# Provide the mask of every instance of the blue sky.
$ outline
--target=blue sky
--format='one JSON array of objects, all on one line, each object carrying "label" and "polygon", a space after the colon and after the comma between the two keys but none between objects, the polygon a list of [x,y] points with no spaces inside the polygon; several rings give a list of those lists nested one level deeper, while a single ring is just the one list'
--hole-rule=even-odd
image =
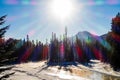
[{"label": "blue sky", "polygon": [[51,0],[0,0],[0,16],[7,14],[6,23],[6,25],[9,24],[11,25],[5,36],[6,38],[10,38],[9,37],[18,39],[22,38],[22,39],[26,37],[27,34],[29,34],[30,38],[35,40],[38,39],[43,42],[47,39],[50,39],[51,37],[52,32],[56,33],[58,37],[63,34],[64,34],[64,29],[66,25],[68,29],[68,36],[71,36],[76,34],[80,31],[88,31],[95,34],[100,35],[107,33],[111,28],[111,19],[116,16],[117,13],[120,12],[120,0],[76,0],[76,5],[78,6],[83,5],[81,9],[81,7],[76,7],[76,15],[75,13],[74,17],[70,17],[69,20],[62,21],[66,23],[63,24],[61,21],[57,20],[54,20],[51,16],[49,12],[49,8],[48,5],[50,1]]}]

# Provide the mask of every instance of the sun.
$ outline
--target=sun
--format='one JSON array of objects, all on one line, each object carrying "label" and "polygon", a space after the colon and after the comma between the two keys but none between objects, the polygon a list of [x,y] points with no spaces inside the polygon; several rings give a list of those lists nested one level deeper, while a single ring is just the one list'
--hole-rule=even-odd
[{"label": "sun", "polygon": [[49,7],[50,9],[51,14],[56,18],[63,20],[64,20],[70,17],[74,12],[75,6],[71,0],[51,0]]}]

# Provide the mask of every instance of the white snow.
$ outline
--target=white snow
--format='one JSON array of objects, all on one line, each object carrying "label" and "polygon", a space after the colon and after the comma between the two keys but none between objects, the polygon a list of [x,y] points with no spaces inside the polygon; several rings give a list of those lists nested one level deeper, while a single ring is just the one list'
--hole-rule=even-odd
[{"label": "white snow", "polygon": [[[93,67],[87,67],[83,65],[79,64],[77,66],[73,65],[70,66],[70,65],[66,67],[62,66],[51,66],[47,67],[47,64],[46,66],[45,61],[38,62],[34,63],[33,62],[25,63],[14,65],[14,66],[11,70],[7,70],[1,73],[0,74],[1,75],[6,74],[11,72],[15,72],[16,73],[12,75],[5,80],[105,80],[102,78],[106,78],[107,76],[107,79],[114,77],[118,80],[120,79],[120,72],[117,72],[112,69],[109,64],[106,64],[96,60],[90,60],[95,63],[89,64]],[[67,68],[68,70],[65,69]]]}]

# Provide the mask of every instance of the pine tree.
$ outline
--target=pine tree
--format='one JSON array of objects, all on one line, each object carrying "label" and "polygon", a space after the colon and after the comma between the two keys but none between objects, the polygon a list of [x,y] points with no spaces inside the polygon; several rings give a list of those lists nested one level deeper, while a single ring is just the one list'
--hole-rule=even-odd
[{"label": "pine tree", "polygon": [[107,39],[110,44],[111,44],[112,48],[111,52],[108,57],[109,57],[109,60],[111,65],[115,70],[120,69],[120,64],[119,66],[120,62],[120,49],[119,51],[120,47],[120,13],[118,13],[115,18],[112,19],[112,26],[111,24],[112,29],[110,30],[113,30],[109,33],[108,34]]},{"label": "pine tree", "polygon": [[[1,42],[1,40],[5,40],[3,38],[5,34],[9,27],[9,25],[1,28],[0,29],[0,63],[1,63],[7,60],[6,58],[8,54],[9,56],[8,50],[7,52],[9,45],[10,44],[5,44],[5,41]],[[1,26],[5,23],[5,19],[7,15],[3,15],[5,16],[0,17],[0,26]],[[12,46],[11,45],[11,47],[12,47]]]},{"label": "pine tree", "polygon": [[[6,31],[9,27],[9,25],[0,29],[0,38],[4,37],[4,35],[6,32]],[[5,23],[5,19],[7,15],[3,15],[5,16],[0,17],[0,26],[4,24]]]}]

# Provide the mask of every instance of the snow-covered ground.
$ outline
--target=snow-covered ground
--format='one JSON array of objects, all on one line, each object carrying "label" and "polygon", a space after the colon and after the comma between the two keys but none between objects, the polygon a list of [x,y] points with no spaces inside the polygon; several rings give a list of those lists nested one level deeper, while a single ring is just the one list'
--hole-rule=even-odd
[{"label": "snow-covered ground", "polygon": [[101,61],[96,60],[92,60],[93,63],[89,65],[91,65],[91,67],[87,67],[80,64],[76,65],[60,66],[50,66],[46,65],[45,61],[38,62],[32,63],[34,62],[24,63],[15,65],[11,65],[14,67],[9,70],[3,71],[5,72],[0,73],[0,77],[1,77],[6,74],[13,73],[13,74],[8,77],[6,77],[6,79],[1,78],[3,79],[1,80],[120,80],[120,72],[117,72],[113,71],[113,69],[107,64],[99,62]]}]

